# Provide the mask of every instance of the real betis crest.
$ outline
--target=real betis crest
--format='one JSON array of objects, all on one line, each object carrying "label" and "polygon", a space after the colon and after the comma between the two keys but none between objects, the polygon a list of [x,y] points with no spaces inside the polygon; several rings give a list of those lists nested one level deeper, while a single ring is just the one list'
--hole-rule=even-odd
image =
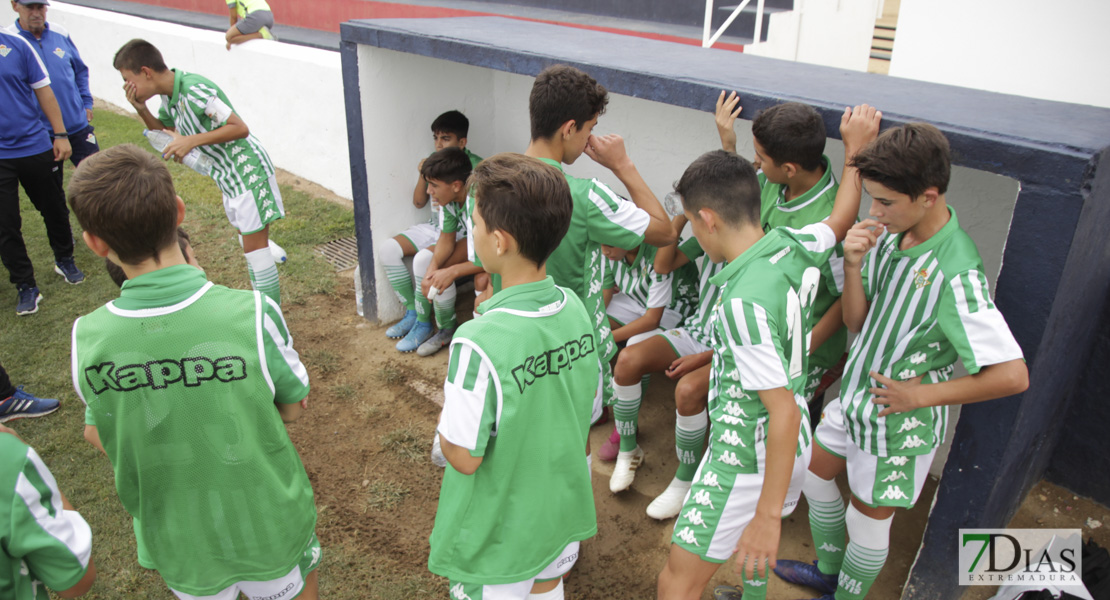
[{"label": "real betis crest", "polygon": [[60,58],[64,58],[65,54],[66,54],[64,50],[59,47],[55,47],[57,48],[53,51],[53,55],[54,54]]},{"label": "real betis crest", "polygon": [[926,269],[922,269],[919,271],[914,271],[914,278],[913,282],[916,289],[921,289],[925,287],[932,282],[928,279],[928,273]]},{"label": "real betis crest", "polygon": [[11,52],[11,48],[8,47],[2,44],[0,44],[0,57],[5,57]]}]

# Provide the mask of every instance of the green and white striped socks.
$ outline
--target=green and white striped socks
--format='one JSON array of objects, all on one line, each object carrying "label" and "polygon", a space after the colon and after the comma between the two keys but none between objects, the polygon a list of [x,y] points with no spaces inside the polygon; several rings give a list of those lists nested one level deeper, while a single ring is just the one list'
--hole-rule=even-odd
[{"label": "green and white striped socks", "polygon": [[385,272],[389,281],[399,300],[404,306],[405,310],[414,310],[414,295],[413,277],[403,263],[404,253],[399,243],[391,238],[379,245],[377,257]]},{"label": "green and white striped socks", "polygon": [[635,450],[637,443],[636,439],[638,415],[642,399],[642,388],[640,383],[629,385],[622,385],[614,383],[614,388],[616,403],[613,409],[613,415],[617,431],[620,435],[620,450],[626,452]]},{"label": "green and white striped socks", "polygon": [[248,272],[253,288],[268,296],[280,305],[280,288],[278,271],[271,252],[268,247],[245,253],[248,268]]},{"label": "green and white striped socks", "polygon": [[696,415],[684,416],[676,412],[675,443],[679,466],[676,473],[676,479],[688,482],[692,481],[702,457],[706,432],[708,425],[708,410],[703,410]]},{"label": "green and white striped socks", "polygon": [[446,330],[453,329],[458,326],[455,308],[455,304],[457,293],[457,288],[453,283],[445,290],[440,291],[434,298],[434,308],[437,325],[440,330]]},{"label": "green and white striped socks", "polygon": [[889,532],[893,516],[881,520],[870,518],[851,506],[846,512],[846,521],[850,540],[848,544],[839,578],[836,596],[837,600],[863,600],[884,566],[888,554],[889,544]]},{"label": "green and white striped socks", "polygon": [[811,531],[818,560],[818,569],[825,574],[837,574],[841,569],[845,556],[845,536],[846,532],[845,515],[845,503],[834,480],[825,480],[812,473],[807,471],[803,489],[809,508],[809,515]]}]

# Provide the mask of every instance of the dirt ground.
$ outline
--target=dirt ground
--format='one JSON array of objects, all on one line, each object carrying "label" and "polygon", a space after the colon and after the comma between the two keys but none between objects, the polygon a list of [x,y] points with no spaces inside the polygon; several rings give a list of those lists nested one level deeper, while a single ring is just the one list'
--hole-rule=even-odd
[{"label": "dirt ground", "polygon": [[[438,414],[448,352],[426,358],[398,353],[380,328],[355,315],[350,270],[337,275],[345,280],[337,297],[317,296],[308,305],[287,313],[295,343],[310,371],[313,389],[309,412],[289,428],[316,490],[320,521],[318,532],[325,547],[341,548],[340,556],[374,556],[380,575],[426,573],[427,539],[432,527],[442,473],[427,458]],[[673,521],[659,522],[645,516],[646,505],[667,486],[677,465],[673,444],[673,383],[663,376],[655,376],[641,412],[641,442],[647,455],[631,489],[617,496],[607,491],[612,464],[594,460],[594,484],[599,530],[597,536],[584,544],[581,557],[567,582],[567,598],[654,598],[656,577],[666,559]],[[917,544],[897,544],[870,597],[897,598],[917,551]],[[804,499],[793,516],[785,519],[780,556],[813,559]],[[896,516],[894,527],[902,539],[920,540],[930,502],[922,501],[911,511]],[[791,586],[771,577],[769,599],[812,597],[812,591]],[[704,597],[710,598],[713,585],[737,582],[729,562],[718,573]],[[596,452],[611,431],[611,425],[599,425],[590,434]],[[446,597],[446,582],[437,590],[433,579],[431,597]],[[936,482],[931,482],[925,494],[932,495]]]}]

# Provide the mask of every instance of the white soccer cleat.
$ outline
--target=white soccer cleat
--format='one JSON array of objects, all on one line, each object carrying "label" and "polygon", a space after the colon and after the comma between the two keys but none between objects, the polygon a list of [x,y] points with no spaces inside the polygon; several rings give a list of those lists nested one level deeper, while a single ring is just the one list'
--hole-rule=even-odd
[{"label": "white soccer cleat", "polygon": [[636,469],[643,463],[644,451],[638,446],[632,451],[622,451],[618,453],[612,476],[610,480],[610,488],[611,492],[616,493],[626,490],[630,487],[634,479]]},{"label": "white soccer cleat", "polygon": [[646,510],[647,515],[655,519],[664,520],[677,516],[681,510],[685,499],[693,483],[676,479],[672,480],[666,489],[650,503]]}]

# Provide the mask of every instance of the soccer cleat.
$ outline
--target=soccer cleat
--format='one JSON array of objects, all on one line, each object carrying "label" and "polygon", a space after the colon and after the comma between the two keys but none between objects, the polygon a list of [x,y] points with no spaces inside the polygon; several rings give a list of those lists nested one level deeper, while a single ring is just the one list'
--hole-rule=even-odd
[{"label": "soccer cleat", "polygon": [[82,283],[85,279],[85,274],[79,270],[75,263],[73,256],[67,258],[55,261],[54,271],[63,276],[66,282],[70,284],[77,284]]},{"label": "soccer cleat", "polygon": [[728,585],[719,585],[714,590],[713,594],[714,600],[742,600],[742,590],[734,586]]},{"label": "soccer cleat", "polygon": [[417,348],[417,354],[421,356],[429,356],[437,352],[450,343],[456,328],[442,329],[438,331],[426,341]]},{"label": "soccer cleat", "polygon": [[59,407],[59,401],[55,399],[38,398],[24,391],[23,385],[17,387],[16,392],[8,398],[0,402],[0,423],[23,418],[40,417],[56,411]]},{"label": "soccer cleat", "polygon": [[638,445],[633,451],[622,451],[618,453],[613,473],[610,480],[610,488],[611,492],[616,493],[626,490],[631,486],[635,476],[635,470],[643,463],[644,452]]},{"label": "soccer cleat", "polygon": [[433,330],[430,323],[417,322],[403,339],[396,344],[396,349],[403,353],[413,352],[415,350],[432,336]]},{"label": "soccer cleat", "polygon": [[37,312],[39,304],[43,298],[37,286],[31,286],[22,284],[17,287],[18,297],[16,312],[17,315],[27,315]]},{"label": "soccer cleat", "polygon": [[387,337],[393,339],[402,338],[408,334],[415,324],[417,320],[417,315],[415,310],[407,310],[402,319],[387,329],[386,333]]},{"label": "soccer cleat", "polygon": [[448,462],[442,451],[438,432],[434,434],[431,452],[431,461],[436,467],[445,468]]},{"label": "soccer cleat", "polygon": [[692,482],[679,480],[675,477],[670,483],[667,488],[648,505],[645,513],[650,517],[660,520],[670,519],[678,515],[681,510],[686,496],[692,486]]},{"label": "soccer cleat", "polygon": [[838,578],[837,574],[824,574],[817,568],[817,560],[810,563],[784,559],[779,559],[774,570],[775,574],[788,583],[812,588],[824,594],[835,594]]},{"label": "soccer cleat", "polygon": [[619,432],[614,428],[610,436],[602,445],[597,454],[599,459],[603,461],[610,462],[616,459],[619,452],[620,440]]}]

